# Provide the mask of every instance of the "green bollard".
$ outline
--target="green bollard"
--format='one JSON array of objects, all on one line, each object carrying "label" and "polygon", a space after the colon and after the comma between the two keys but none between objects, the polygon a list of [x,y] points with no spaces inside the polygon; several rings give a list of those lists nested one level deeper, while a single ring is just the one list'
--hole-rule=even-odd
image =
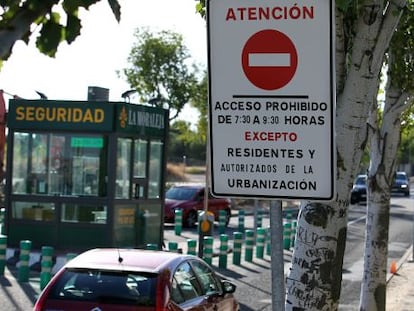
[{"label": "green bollard", "polygon": [[146,249],[149,250],[158,250],[158,245],[153,243],[149,243],[146,245]]},{"label": "green bollard", "polygon": [[29,240],[23,240],[21,241],[20,242],[20,255],[19,259],[20,259],[19,263],[18,276],[18,281],[21,282],[28,282],[29,278],[29,263],[31,246],[32,242]]},{"label": "green bollard", "polygon": [[250,262],[254,261],[253,260],[253,256],[254,238],[254,231],[252,230],[246,230],[245,232],[246,236],[246,240],[245,255],[245,261]]},{"label": "green bollard", "polygon": [[187,254],[192,255],[196,255],[196,253],[197,241],[193,239],[188,239],[187,242]]},{"label": "green bollard", "polygon": [[283,224],[283,247],[285,250],[289,250],[290,248],[291,243],[290,239],[291,233],[291,223],[289,222],[287,222]]},{"label": "green bollard", "polygon": [[226,269],[227,267],[227,262],[228,244],[228,235],[226,234],[221,234],[220,237],[220,241],[219,260],[219,268],[223,268]]},{"label": "green bollard", "polygon": [[177,254],[178,250],[178,244],[177,242],[169,241],[168,246],[169,251],[172,252],[176,252]]},{"label": "green bollard", "polygon": [[40,290],[43,290],[51,279],[52,274],[53,260],[52,262],[53,252],[53,248],[48,246],[43,246],[41,250],[41,263],[40,284]]},{"label": "green bollard", "polygon": [[180,236],[182,232],[182,210],[180,209],[176,209],[175,212],[175,235]]},{"label": "green bollard", "polygon": [[285,221],[291,224],[292,222],[292,212],[291,210],[287,210],[286,212],[286,216]]},{"label": "green bollard", "polygon": [[0,276],[3,276],[4,274],[6,263],[6,256],[7,240],[7,236],[4,235],[0,235]]},{"label": "green bollard", "polygon": [[267,231],[263,228],[257,228],[256,241],[256,258],[263,259],[264,255],[265,236],[265,231]]},{"label": "green bollard", "polygon": [[233,264],[238,265],[242,264],[241,263],[241,254],[242,248],[243,234],[240,232],[234,232],[233,235]]},{"label": "green bollard", "polygon": [[262,227],[263,217],[263,211],[260,209],[258,209],[257,212],[257,228],[261,228]]},{"label": "green bollard", "polygon": [[5,234],[5,208],[3,207],[4,208],[0,208],[0,233],[1,235]]},{"label": "green bollard", "polygon": [[266,230],[266,255],[267,255],[271,256],[271,239],[270,232],[270,228],[269,226]]},{"label": "green bollard", "polygon": [[225,232],[226,222],[227,216],[227,212],[223,210],[220,210],[219,213],[219,234],[224,234]]},{"label": "green bollard", "polygon": [[238,232],[239,232],[243,233],[245,229],[245,211],[243,210],[239,210],[238,217]]},{"label": "green bollard", "polygon": [[210,236],[205,236],[203,240],[204,240],[203,259],[205,262],[211,265],[212,264],[213,250],[213,238]]}]

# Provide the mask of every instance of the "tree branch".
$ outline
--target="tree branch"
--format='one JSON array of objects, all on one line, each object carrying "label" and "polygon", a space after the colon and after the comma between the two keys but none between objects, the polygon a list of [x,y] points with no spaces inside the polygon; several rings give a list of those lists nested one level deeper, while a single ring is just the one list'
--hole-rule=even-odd
[{"label": "tree branch", "polygon": [[398,24],[403,13],[403,8],[406,6],[407,2],[406,0],[394,0],[396,1],[391,1],[384,15],[381,27],[382,31],[380,31],[373,54],[373,59],[372,66],[376,68],[381,67],[383,63],[384,53],[383,53],[389,46],[391,39]]}]

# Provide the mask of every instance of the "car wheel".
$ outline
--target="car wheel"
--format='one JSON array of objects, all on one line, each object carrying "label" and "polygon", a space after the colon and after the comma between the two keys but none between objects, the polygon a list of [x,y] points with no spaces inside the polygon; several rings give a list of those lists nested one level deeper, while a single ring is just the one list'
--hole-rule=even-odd
[{"label": "car wheel", "polygon": [[197,220],[197,212],[195,211],[191,211],[187,216],[186,220],[185,218],[184,226],[188,228],[194,228],[196,226]]},{"label": "car wheel", "polygon": [[408,192],[410,191],[406,192],[403,194],[407,197],[411,196],[410,195],[410,192]]}]

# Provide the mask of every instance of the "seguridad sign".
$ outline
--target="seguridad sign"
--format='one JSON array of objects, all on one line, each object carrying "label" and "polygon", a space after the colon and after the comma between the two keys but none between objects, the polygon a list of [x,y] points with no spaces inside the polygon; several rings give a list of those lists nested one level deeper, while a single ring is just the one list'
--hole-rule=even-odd
[{"label": "seguridad sign", "polygon": [[260,0],[208,0],[207,7],[209,86],[210,149],[212,193],[217,196],[283,198],[329,200],[333,197],[335,174],[334,120],[335,108],[333,3],[329,0],[288,1]]}]

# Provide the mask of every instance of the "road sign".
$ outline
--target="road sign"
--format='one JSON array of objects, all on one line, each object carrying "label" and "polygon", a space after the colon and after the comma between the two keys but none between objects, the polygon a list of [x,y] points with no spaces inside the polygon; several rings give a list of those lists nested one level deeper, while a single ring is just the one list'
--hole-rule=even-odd
[{"label": "road sign", "polygon": [[288,36],[274,29],[265,29],[254,34],[249,38],[244,46],[242,53],[242,65],[244,73],[251,83],[260,88],[266,90],[276,90],[286,85],[293,77],[296,71],[297,65],[297,54],[295,46]]},{"label": "road sign", "polygon": [[209,85],[210,148],[212,193],[218,196],[310,199],[329,200],[333,198],[335,175],[334,119],[335,113],[334,52],[334,6],[331,0],[283,1],[265,0],[208,0],[207,7]]}]

